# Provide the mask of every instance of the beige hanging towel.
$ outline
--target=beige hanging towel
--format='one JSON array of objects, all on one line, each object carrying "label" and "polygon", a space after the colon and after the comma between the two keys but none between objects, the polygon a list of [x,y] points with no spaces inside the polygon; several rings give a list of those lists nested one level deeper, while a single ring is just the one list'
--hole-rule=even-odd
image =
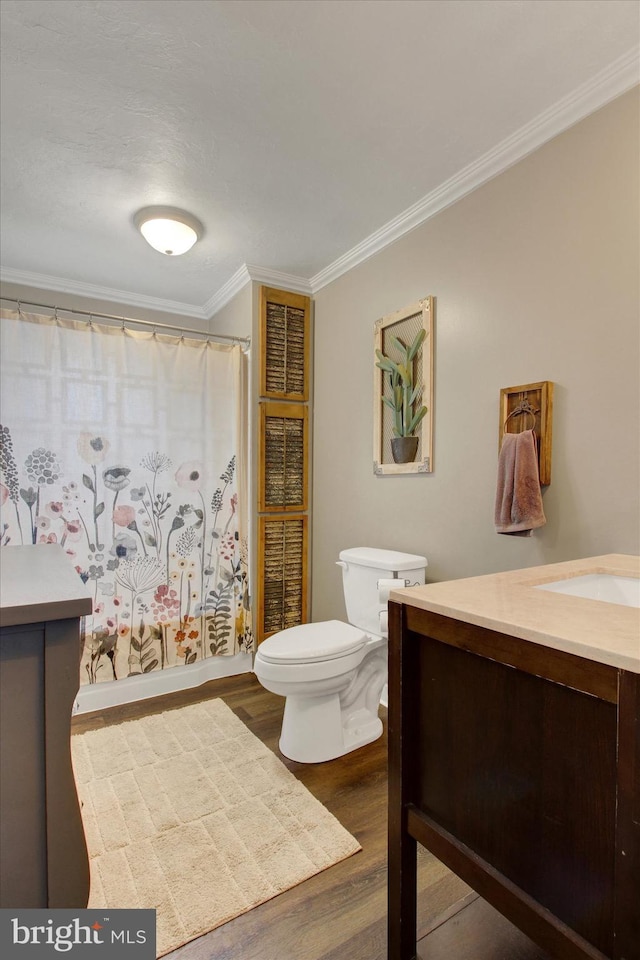
[{"label": "beige hanging towel", "polygon": [[518,434],[504,433],[499,457],[497,486],[495,508],[495,524],[497,533],[521,536],[531,536],[533,529],[540,527],[546,523],[543,507],[539,476],[536,435],[533,430],[526,430]]}]

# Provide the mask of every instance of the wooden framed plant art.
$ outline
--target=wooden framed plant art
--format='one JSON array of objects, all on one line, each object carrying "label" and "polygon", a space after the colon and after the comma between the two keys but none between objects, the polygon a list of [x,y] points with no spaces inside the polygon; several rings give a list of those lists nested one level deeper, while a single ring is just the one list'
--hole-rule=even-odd
[{"label": "wooden framed plant art", "polygon": [[432,469],[433,350],[433,322],[434,298],[429,296],[376,321],[374,329],[374,436],[373,467],[375,475],[429,473]]}]

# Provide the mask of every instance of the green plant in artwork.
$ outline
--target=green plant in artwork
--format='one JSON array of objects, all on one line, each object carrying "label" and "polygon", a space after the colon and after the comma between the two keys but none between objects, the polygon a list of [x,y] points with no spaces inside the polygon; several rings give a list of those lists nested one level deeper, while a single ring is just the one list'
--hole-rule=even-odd
[{"label": "green plant in artwork", "polygon": [[385,355],[377,348],[376,353],[378,361],[375,365],[388,375],[392,394],[382,397],[383,402],[393,413],[393,432],[396,437],[404,437],[413,436],[427,411],[427,407],[421,403],[422,391],[422,384],[414,384],[414,362],[426,336],[426,330],[421,327],[411,344],[406,344],[396,336],[390,337],[390,341],[400,354],[402,359],[396,361]]}]

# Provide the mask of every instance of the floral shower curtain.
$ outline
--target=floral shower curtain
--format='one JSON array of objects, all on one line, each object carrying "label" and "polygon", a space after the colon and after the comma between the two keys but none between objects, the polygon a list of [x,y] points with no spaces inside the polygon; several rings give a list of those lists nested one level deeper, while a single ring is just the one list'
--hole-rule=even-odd
[{"label": "floral shower curtain", "polygon": [[240,347],[3,310],[0,325],[0,526],[2,550],[17,544],[61,544],[94,597],[93,615],[84,619],[81,683],[101,682],[192,664],[209,657],[249,651],[253,646],[249,609],[246,509],[246,358]]}]

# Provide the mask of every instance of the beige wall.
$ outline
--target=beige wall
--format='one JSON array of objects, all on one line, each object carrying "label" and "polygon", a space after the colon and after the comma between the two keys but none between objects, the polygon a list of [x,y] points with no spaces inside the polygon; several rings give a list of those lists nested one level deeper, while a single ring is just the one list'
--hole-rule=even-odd
[{"label": "beige wall", "polygon": [[[372,545],[428,555],[427,580],[455,578],[609,552],[640,553],[640,392],[638,202],[638,92],[636,88],[552,141],[521,162],[317,293],[315,300],[314,494],[312,618],[344,617],[339,569],[333,564],[340,550],[349,546]],[[435,345],[434,471],[431,475],[374,477],[372,467],[373,326],[376,319],[429,294],[436,296]],[[540,380],[555,381],[552,481],[543,498],[548,524],[528,539],[496,535],[493,526],[500,388]]]},{"label": "beige wall", "polygon": [[209,322],[210,332],[215,332],[220,334],[243,337],[251,337],[253,321],[253,300],[255,283],[248,282],[226,305],[213,316]]}]

